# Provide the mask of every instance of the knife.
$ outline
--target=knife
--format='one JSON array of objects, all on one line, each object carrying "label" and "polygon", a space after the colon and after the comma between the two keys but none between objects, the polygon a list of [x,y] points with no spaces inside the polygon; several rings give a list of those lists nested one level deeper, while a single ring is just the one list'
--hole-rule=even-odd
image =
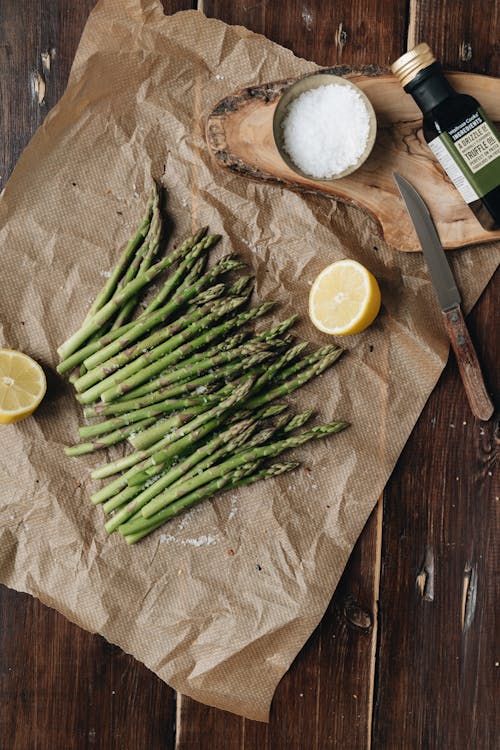
[{"label": "knife", "polygon": [[472,413],[480,419],[486,421],[492,416],[494,408],[486,389],[477,355],[465,323],[461,308],[461,298],[431,215],[421,196],[407,180],[393,171],[393,176],[407,209],[421,245],[431,279],[435,288],[444,319],[445,326],[455,353],[461,377]]}]

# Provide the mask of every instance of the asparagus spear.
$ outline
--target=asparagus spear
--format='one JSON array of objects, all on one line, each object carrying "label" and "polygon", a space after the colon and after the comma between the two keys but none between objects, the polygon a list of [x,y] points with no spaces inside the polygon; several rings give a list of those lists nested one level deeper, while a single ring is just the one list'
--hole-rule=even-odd
[{"label": "asparagus spear", "polygon": [[[148,315],[159,307],[164,305],[176,290],[180,287],[182,280],[188,276],[192,268],[195,268],[195,275],[199,275],[203,270],[205,259],[199,256],[205,251],[205,240],[204,238],[186,253],[185,257],[180,258],[181,262],[173,274],[167,278],[162,288],[146,308]],[[141,272],[148,269],[141,269]]]},{"label": "asparagus spear", "polygon": [[[190,282],[194,281],[204,264],[204,260],[199,259],[200,263],[197,260],[195,265],[189,263],[184,265],[182,271],[179,266],[178,272],[171,277],[167,279],[162,287],[145,309],[145,313],[149,314],[165,303],[165,302],[179,283],[180,279],[187,273],[187,278]],[[176,255],[176,260],[182,259],[187,257],[187,253],[197,248],[201,248],[203,240],[209,227],[204,227],[189,238],[178,248],[174,252]],[[197,257],[200,255],[198,251]]]},{"label": "asparagus spear", "polygon": [[[201,306],[220,298],[224,296],[224,292],[226,291],[226,286],[223,282],[212,286],[208,288],[197,296],[193,301],[191,306]],[[236,295],[230,295],[233,296],[238,296]]]},{"label": "asparagus spear", "polygon": [[[318,426],[297,435],[282,439],[270,444],[249,449],[233,456],[222,463],[190,478],[186,481],[168,489],[158,495],[142,507],[142,514],[145,518],[149,518],[171,503],[215,478],[223,476],[228,472],[250,462],[254,462],[266,458],[274,457],[286,450],[297,447],[312,439],[318,439],[339,432],[347,427],[348,423],[335,421],[327,424]],[[139,508],[141,501],[141,494],[135,500]]]},{"label": "asparagus spear", "polygon": [[[127,486],[128,480],[134,474],[153,465],[161,465],[164,461],[161,451],[172,442],[169,434],[145,451],[139,451],[94,469],[91,473],[92,478],[97,479],[106,478],[123,470],[125,472],[93,495],[90,500],[95,504],[101,503],[112,497],[121,489]],[[264,406],[251,413],[246,414],[244,418],[252,417],[256,420],[270,418],[279,414],[287,409],[287,404],[277,403]],[[219,421],[216,417],[197,430],[197,441],[216,430],[219,425]],[[176,446],[176,452],[180,453],[193,444],[192,436],[178,438],[184,440],[181,446]]]},{"label": "asparagus spear", "polygon": [[[187,366],[199,362],[216,355],[222,350],[229,350],[238,346],[247,334],[241,333],[228,340],[223,341],[210,349],[197,352],[188,359],[183,361],[183,366]],[[297,316],[293,316],[274,327],[259,334],[252,338],[248,343],[260,342],[264,341],[273,342],[277,345],[278,337],[284,335],[288,329],[292,326],[295,321]],[[150,393],[154,393],[158,388],[164,388],[163,377],[160,376],[151,380],[145,384],[124,395],[126,400],[132,400],[136,398]],[[211,382],[211,377],[206,379],[199,379],[189,382],[193,389]],[[165,397],[173,397],[184,392],[183,388],[173,388],[165,394]],[[228,386],[222,395],[229,395],[232,386]],[[287,343],[286,339],[279,339],[281,345]],[[218,373],[214,371],[213,375],[215,380]],[[317,358],[313,358],[310,363],[317,361]],[[226,377],[226,372],[219,375]],[[233,373],[227,373],[229,376]]]},{"label": "asparagus spear", "polygon": [[236,280],[229,289],[229,294],[231,295],[238,296],[242,294],[246,294],[250,295],[253,290],[255,281],[253,277],[248,275],[243,275]]},{"label": "asparagus spear", "polygon": [[[139,323],[122,338],[114,342],[105,349],[109,351],[116,351],[123,341],[127,339],[129,343],[113,356],[103,359],[103,350],[86,361],[87,373],[73,384],[78,392],[85,391],[97,382],[101,382],[107,377],[124,365],[135,359],[148,350],[166,341],[172,349],[184,341],[189,332],[197,332],[200,326],[209,324],[220,316],[237,307],[232,301],[219,300],[214,303],[208,303],[201,307],[194,308],[187,314],[178,318],[167,326],[158,329],[143,338],[139,337],[146,327],[150,327],[150,322],[145,324]],[[92,365],[91,361],[101,360],[102,364]],[[243,304],[244,298],[234,298],[240,300],[239,304]],[[159,311],[153,314],[158,317]]]},{"label": "asparagus spear", "polygon": [[132,425],[120,428],[100,438],[94,442],[89,442],[63,447],[67,456],[79,456],[112,446],[126,439],[132,435],[137,431],[145,428],[156,422],[156,418],[148,418],[136,423]]},{"label": "asparagus spear", "polygon": [[[111,401],[152,377],[183,358],[183,353],[193,346],[200,348],[204,339],[203,335],[196,337],[200,329],[208,329],[204,336],[210,336],[213,332],[219,330],[220,326],[209,328],[213,322],[235,310],[246,302],[245,296],[222,301],[212,306],[212,312],[199,319],[193,314],[194,321],[173,336],[170,335],[170,329],[165,333],[166,328],[155,332],[135,346],[91,371],[75,384],[81,388],[83,380],[102,378],[76,397],[83,404],[91,403],[101,396],[103,401]],[[119,366],[119,362],[124,362],[124,367]],[[107,369],[112,373],[106,376]],[[119,369],[114,370],[117,365]]]},{"label": "asparagus spear", "polygon": [[[217,462],[221,457],[232,452],[247,442],[255,431],[260,420],[253,415],[245,419],[230,424],[228,428],[211,436],[208,442],[202,445],[163,474],[160,481],[163,488],[189,477],[191,468],[195,465],[197,472],[205,469]],[[128,486],[139,486],[143,485],[160,472],[165,469],[167,462],[162,460],[158,461],[156,453],[150,460],[150,466],[128,478],[127,482]]]},{"label": "asparagus spear", "polygon": [[[199,259],[195,264],[174,297],[165,307],[163,321],[169,318],[181,307],[193,298],[198,299],[204,289],[209,294],[207,287],[222,274],[241,267],[241,263],[232,255],[226,255],[206,274],[200,278],[194,272],[203,265],[203,258]],[[62,360],[56,370],[61,374],[70,370],[131,329],[140,321],[142,323],[151,312],[147,312],[148,308],[137,320],[128,323],[118,329],[111,331],[86,345],[67,358]],[[154,303],[157,299],[158,295],[153,299]],[[206,301],[211,301],[209,297]]]},{"label": "asparagus spear", "polygon": [[237,373],[242,374],[248,369],[263,363],[274,356],[270,350],[270,344],[266,342],[246,343],[239,347],[221,352],[214,356],[185,367],[181,361],[179,366],[157,379],[165,388],[181,381],[187,381],[208,371],[214,369],[211,373],[212,380],[220,377],[215,369],[224,364],[232,364],[232,371],[229,367],[225,369],[225,374]]},{"label": "asparagus spear", "polygon": [[[121,328],[107,334],[98,340],[96,345],[90,344],[83,348],[59,365],[58,372],[62,372],[69,369],[66,363],[71,363],[71,367],[85,359],[87,369],[91,369],[128,346],[148,331],[166,321],[181,307],[194,296],[198,294],[197,301],[204,295],[203,300],[206,304],[219,296],[220,286],[213,287],[207,286],[221,274],[229,272],[238,266],[238,262],[231,256],[226,256],[204,276],[191,286],[186,288],[182,287],[170,302],[150,313],[144,312],[137,320],[127,324]],[[80,353],[86,354],[83,358],[79,357]],[[78,362],[72,362],[78,358]],[[114,342],[114,346],[109,345]]]},{"label": "asparagus spear", "polygon": [[102,506],[106,515],[127,503],[145,489],[168,475],[165,486],[188,477],[192,475],[194,471],[200,471],[211,466],[223,456],[229,454],[237,449],[246,442],[258,423],[258,419],[254,417],[230,426],[229,430],[217,433],[209,442],[210,450],[207,450],[205,444],[182,460],[183,469],[179,472],[180,464],[164,463],[160,465],[149,466],[146,471],[137,471],[134,475],[131,471],[127,473],[127,484],[120,492],[104,502]]},{"label": "asparagus spear", "polygon": [[[86,341],[98,331],[117,311],[121,306],[140,291],[178,258],[178,250],[151,266],[148,270],[140,274],[123,288],[114,294],[95,314],[91,319],[84,323],[82,327],[57,349],[62,360],[71,355]],[[220,239],[220,235],[209,235],[202,242],[206,251]]]},{"label": "asparagus spear", "polygon": [[291,393],[306,383],[310,380],[323,372],[329,367],[335,363],[342,353],[342,349],[338,348],[325,356],[310,367],[297,373],[294,377],[281,383],[276,387],[264,392],[253,396],[245,403],[244,407],[249,409],[268,403],[276,398],[280,398]]},{"label": "asparagus spear", "polygon": [[[168,401],[164,401],[146,407],[142,409],[138,409],[96,424],[82,426],[78,428],[80,438],[87,439],[109,433],[126,426],[147,419],[154,417],[162,417],[172,411],[171,403]],[[156,423],[167,431],[181,426],[186,422],[206,410],[206,404],[192,405],[188,410],[178,412],[169,418],[160,419]]]},{"label": "asparagus spear", "polygon": [[310,420],[314,414],[314,410],[307,410],[294,416],[289,420],[287,424],[282,427],[282,431],[286,434],[300,428],[306,424]]},{"label": "asparagus spear", "polygon": [[[207,358],[214,356],[223,351],[227,351],[236,348],[248,338],[248,332],[242,331],[226,340],[222,341],[209,349],[205,349],[197,352],[193,355],[182,361],[182,366],[190,366]],[[162,387],[159,385],[161,377],[155,378],[123,395],[119,402],[128,401],[156,392],[157,388]],[[195,387],[199,385],[205,385],[205,383],[197,383]]]},{"label": "asparagus spear", "polygon": [[[106,513],[134,499],[141,490],[141,484],[149,482],[143,489],[148,489],[148,493],[154,495],[161,489],[162,474],[168,466],[167,458],[173,458],[163,451],[159,451],[142,463],[140,468],[129,470],[125,476],[127,481],[120,481],[120,486],[125,488],[117,495],[111,492],[110,499],[105,502],[103,506]],[[286,408],[286,404],[275,404],[257,410],[245,418],[253,424],[253,428],[248,428],[245,433],[241,433],[237,442],[244,443],[241,448],[246,450],[261,445],[266,442],[278,431],[283,427],[294,422],[299,426],[299,421],[295,418],[290,419],[287,415],[283,415],[282,420],[278,419],[274,426],[260,430],[257,434],[252,436],[252,433],[261,420],[280,414]],[[207,457],[196,465],[196,473],[203,471],[237,448],[234,439],[233,443],[227,446],[223,446],[216,450],[216,446],[210,445],[210,450]],[[183,472],[182,479],[177,478],[175,483],[189,479],[194,472]],[[303,414],[298,416],[302,417],[302,422],[306,421]],[[138,492],[130,489],[139,487]],[[118,484],[115,479],[114,486]]]},{"label": "asparagus spear", "polygon": [[[148,233],[142,246],[136,254],[129,266],[125,274],[120,281],[117,288],[120,289],[127,283],[135,278],[138,272],[142,272],[148,269],[152,263],[155,255],[158,249],[162,232],[162,222],[159,207],[160,196],[157,189],[153,200],[152,217]],[[132,315],[138,302],[138,295],[128,301],[119,312],[111,327],[113,331],[126,323]]]},{"label": "asparagus spear", "polygon": [[259,390],[267,383],[273,381],[275,376],[278,371],[282,370],[285,365],[297,358],[307,345],[307,342],[300,342],[286,351],[283,355],[270,365],[263,374],[256,381],[254,387],[255,391]]},{"label": "asparagus spear", "polygon": [[147,520],[143,518],[134,518],[117,528],[129,544],[135,543],[158,528],[170,519],[199,503],[204,499],[212,496],[224,488],[235,488],[252,484],[257,481],[264,480],[275,477],[295,469],[301,464],[297,462],[289,462],[285,463],[274,464],[266,468],[248,473],[236,471],[229,473],[224,477],[220,477],[171,504],[154,516]]},{"label": "asparagus spear", "polygon": [[255,338],[258,340],[269,340],[275,338],[282,338],[285,333],[293,326],[299,316],[294,315],[280,322],[276,325],[270,329],[262,331],[261,333],[257,334]]},{"label": "asparagus spear", "polygon": [[344,350],[336,345],[326,345],[306,356],[297,362],[277,373],[274,380],[279,383],[288,379],[295,374],[308,368],[327,357],[336,354],[338,359]]},{"label": "asparagus spear", "polygon": [[[161,397],[150,403],[134,403],[134,409],[132,409],[132,402],[127,402],[115,404],[121,407],[122,416],[116,416],[108,420],[92,425],[87,425],[79,428],[80,438],[85,439],[110,432],[142,419],[157,416],[181,409],[185,410],[168,420],[168,429],[176,428],[206,409],[209,399],[177,400],[162,399]],[[266,342],[244,345],[238,349],[218,355],[220,361],[224,361],[223,357],[235,356],[248,358],[245,362],[250,367],[272,356],[264,347],[269,347]],[[85,416],[95,416],[99,414],[99,406],[101,406],[100,414],[109,409],[113,412],[113,404],[107,406],[102,404],[85,411]],[[206,362],[205,369],[220,363],[215,359]],[[173,372],[171,377],[185,375],[180,370]],[[159,422],[162,428],[166,430],[165,422]],[[193,372],[195,368],[189,368],[188,376]],[[221,399],[215,395],[213,401],[217,402]],[[202,368],[201,362],[195,369]],[[240,368],[242,363],[238,363]]]},{"label": "asparagus spear", "polygon": [[[87,344],[59,363],[56,369],[59,374],[63,374],[71,370],[81,364],[86,358],[94,353],[104,346],[115,340],[132,328],[136,323],[136,321],[132,321],[119,328],[109,332],[92,340]],[[75,378],[70,377],[70,382],[74,382]]]},{"label": "asparagus spear", "polygon": [[[222,378],[231,380],[240,373],[237,363],[235,364],[188,382],[184,385],[174,386],[163,392],[164,398],[172,398],[184,393],[185,389],[192,390],[211,384]],[[238,347],[249,335],[245,332],[241,332],[228,339],[223,341],[207,350],[198,351],[187,359],[182,362],[182,367],[187,367],[216,356],[222,351],[228,351]],[[128,401],[133,402],[137,399],[150,394],[155,394],[157,390],[165,388],[164,377],[161,375],[155,378],[125,394],[116,405],[124,403]],[[271,342],[276,346],[278,345],[278,336],[285,334],[297,317],[293,316],[269,330],[265,331],[251,339],[248,343],[255,343],[264,341]],[[258,363],[252,362],[242,362],[243,369],[249,370]],[[224,392],[220,392],[220,395],[229,395],[232,386],[228,386]],[[280,340],[280,347],[286,343],[286,339]]]},{"label": "asparagus spear", "polygon": [[[253,380],[246,380],[235,387],[230,397],[219,403],[213,408],[201,413],[180,428],[167,433],[163,427],[157,431],[161,434],[161,439],[150,444],[147,449],[139,451],[116,462],[112,465],[92,472],[92,478],[102,478],[123,469],[128,469],[127,472],[93,495],[91,499],[95,505],[113,496],[115,491],[127,485],[128,478],[138,471],[151,465],[155,462],[164,464],[171,459],[183,453],[201,439],[221,426],[225,413],[236,405],[249,394]],[[155,461],[151,458],[155,455]]]},{"label": "asparagus spear", "polygon": [[[248,322],[267,313],[274,303],[265,303],[237,315],[226,322],[208,329],[198,336],[157,359],[157,355],[167,349],[167,345],[162,345],[148,354],[151,359],[156,359],[150,365],[143,367],[144,362],[138,359],[110,377],[114,379],[114,385],[108,387],[109,380],[104,381],[88,391],[80,395],[79,400],[83,403],[88,403],[95,399],[96,393],[105,402],[113,401],[164,370],[183,360],[187,354],[197,351],[215,339],[220,338],[235,328],[239,328]],[[227,303],[229,307],[234,302],[242,298],[235,298]]]},{"label": "asparagus spear", "polygon": [[[172,411],[202,404],[214,403],[223,399],[217,393],[181,398],[172,398],[180,394],[189,393],[223,379],[235,379],[241,376],[244,372],[264,363],[274,355],[266,350],[258,351],[257,346],[269,346],[263,343],[243,346],[236,350],[229,350],[190,367],[180,367],[156,379],[159,389],[146,395],[132,399],[114,401],[108,404],[101,402],[85,409],[83,414],[87,417],[118,415],[134,411],[160,402],[169,401],[168,410]],[[198,378],[191,379],[194,374],[213,368],[222,362],[230,363]],[[241,360],[237,357],[246,357]]]},{"label": "asparagus spear", "polygon": [[[239,394],[244,393],[248,396],[254,381],[252,377],[243,378],[235,387],[231,396],[224,400],[217,403],[210,409],[203,414],[199,415],[184,427],[184,434],[197,429],[198,421],[201,423],[208,420],[212,414],[216,416],[222,412],[228,411],[233,405],[243,401],[243,398]],[[160,425],[153,425],[147,433],[145,433],[142,439],[138,441],[139,435],[135,435],[131,438],[133,447],[137,450],[143,450],[148,448],[162,438],[165,434]],[[234,398],[236,393],[239,398]]]},{"label": "asparagus spear", "polygon": [[[261,405],[262,406],[277,398],[279,398],[292,392],[316,375],[319,374],[336,361],[342,350],[339,350],[335,347],[327,347],[325,356],[321,359],[316,361],[311,367],[304,372],[300,373],[293,378],[283,383],[279,386],[261,395],[257,395],[245,403],[244,408],[246,409]],[[107,469],[112,473],[130,467],[142,459],[145,456],[139,453],[136,460],[127,456],[125,465],[111,465],[111,468],[103,467],[105,471]],[[241,418],[248,413],[247,412],[238,412],[238,418]],[[139,435],[133,438],[135,447],[138,448],[137,442]],[[100,474],[101,478],[111,474]],[[98,476],[93,474],[94,478],[98,478]]]},{"label": "asparagus spear", "polygon": [[187,410],[207,403],[207,399],[202,396],[194,395],[184,398],[177,398],[171,399],[164,397],[161,392],[157,398],[150,398],[146,397],[141,400],[126,402],[117,402],[107,405],[101,402],[93,406],[84,407],[84,417],[87,418],[117,416],[133,411],[161,402],[167,402],[165,412],[173,412]]},{"label": "asparagus spear", "polygon": [[[151,486],[146,488],[138,486],[142,498],[150,492],[152,498],[160,491],[172,485],[190,471],[193,467],[197,467],[203,463],[203,468],[208,468],[214,463],[214,458],[211,454],[219,448],[226,455],[237,449],[253,426],[252,420],[246,420],[235,425],[217,436],[161,475]],[[129,519],[138,510],[135,498],[139,495],[136,486],[128,487],[132,492],[123,491],[118,501],[122,506],[105,525],[106,530],[110,533],[117,529],[119,525]],[[123,499],[131,495],[132,501],[123,506]],[[105,507],[105,513],[112,505],[107,503]],[[145,481],[151,477],[147,476]]]},{"label": "asparagus spear", "polygon": [[249,485],[261,480],[265,480],[279,476],[290,471],[294,470],[300,466],[300,462],[286,462],[273,464],[268,467],[255,472],[241,478],[236,478],[231,484],[232,488],[236,488]]},{"label": "asparagus spear", "polygon": [[129,240],[112,272],[101,290],[94,300],[90,307],[86,320],[90,320],[108,301],[114,294],[119,281],[129,264],[130,260],[148,233],[153,206],[157,189],[154,184],[148,201],[146,211],[134,236]]},{"label": "asparagus spear", "polygon": [[229,474],[225,477],[220,477],[204,487],[186,496],[163,511],[161,516],[145,525],[145,519],[142,519],[144,525],[135,525],[131,519],[127,524],[123,523],[118,529],[124,535],[126,540],[129,544],[133,544],[146,536],[161,526],[168,520],[192,507],[205,498],[211,497],[232,482],[233,474]]}]

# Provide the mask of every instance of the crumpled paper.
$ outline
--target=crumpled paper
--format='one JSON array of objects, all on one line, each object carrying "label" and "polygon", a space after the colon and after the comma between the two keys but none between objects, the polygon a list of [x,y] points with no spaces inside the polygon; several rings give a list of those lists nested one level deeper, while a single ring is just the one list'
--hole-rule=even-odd
[{"label": "crumpled paper", "polygon": [[[98,632],[140,660],[177,690],[205,703],[259,720],[266,720],[274,688],[322,616],[353,547],[446,361],[448,345],[437,304],[420,255],[403,255],[374,236],[371,220],[359,211],[320,197],[305,196],[248,182],[216,168],[203,139],[204,120],[217,101],[240,87],[310,72],[316,67],[260,36],[189,11],[165,18],[158,0],[101,0],[90,15],[75,59],[67,91],[25,150],[0,199],[0,239],[3,256],[0,304],[0,344],[27,352],[46,366],[49,392],[34,418],[0,430],[0,580],[9,586],[32,594],[87,630]],[[340,418],[352,421],[352,428],[326,441],[301,448],[296,454],[308,470],[225,494],[196,508],[130,549],[119,535],[106,536],[101,511],[91,506],[89,468],[104,458],[66,459],[61,446],[75,441],[82,415],[69,386],[55,375],[56,347],[79,326],[89,304],[141,214],[151,179],[163,175],[174,242],[202,223],[226,236],[218,253],[238,250],[257,276],[256,298],[280,300],[279,318],[301,312],[300,334],[319,345],[327,341],[307,321],[307,297],[312,279],[329,262],[348,255],[367,265],[380,281],[384,308],[374,325],[363,334],[344,341],[349,351],[333,369],[299,391],[291,400],[301,409],[315,407],[321,420]],[[467,311],[473,305],[499,261],[499,244],[449,253]]]}]

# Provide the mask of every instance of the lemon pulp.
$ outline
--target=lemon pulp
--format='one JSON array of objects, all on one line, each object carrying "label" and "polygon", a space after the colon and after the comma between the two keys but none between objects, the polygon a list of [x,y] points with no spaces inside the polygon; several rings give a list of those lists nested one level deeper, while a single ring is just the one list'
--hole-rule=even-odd
[{"label": "lemon pulp", "polygon": [[0,424],[8,424],[17,422],[33,413],[41,401],[46,391],[46,381],[44,373],[40,365],[24,353],[12,350],[0,348]]},{"label": "lemon pulp", "polygon": [[342,336],[361,332],[367,328],[375,319],[380,309],[381,297],[379,286],[374,276],[360,263],[351,259],[344,259],[328,266],[316,278],[311,289],[309,299],[309,312],[311,320],[318,329],[328,334]]}]

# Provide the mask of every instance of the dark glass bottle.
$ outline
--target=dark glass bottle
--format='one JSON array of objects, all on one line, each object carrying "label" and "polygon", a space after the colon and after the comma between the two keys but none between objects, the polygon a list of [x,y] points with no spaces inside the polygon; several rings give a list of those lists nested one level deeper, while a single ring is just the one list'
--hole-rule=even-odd
[{"label": "dark glass bottle", "polygon": [[436,61],[428,45],[423,43],[393,62],[392,71],[400,80],[405,90],[413,97],[423,114],[423,132],[426,141],[446,172],[485,229],[492,230],[500,228],[500,136],[477,100],[471,96],[456,92],[444,76],[440,63]]}]

